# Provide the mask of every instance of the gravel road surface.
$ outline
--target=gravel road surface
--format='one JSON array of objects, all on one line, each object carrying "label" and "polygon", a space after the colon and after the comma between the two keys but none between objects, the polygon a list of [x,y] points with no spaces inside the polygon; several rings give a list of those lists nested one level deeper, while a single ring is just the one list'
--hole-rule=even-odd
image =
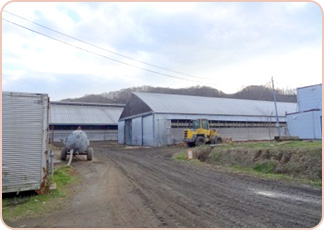
[{"label": "gravel road surface", "polygon": [[158,148],[128,147],[111,144],[100,143],[93,146],[95,154],[92,162],[86,161],[83,155],[73,160],[72,164],[81,175],[83,181],[74,188],[74,194],[62,210],[56,212],[45,218],[34,218],[7,224],[12,227],[67,227],[71,228],[82,227],[153,227],[157,228],[162,227],[172,228],[177,227],[208,227],[231,228],[235,227],[266,228],[286,227],[291,228],[307,228],[314,227],[320,222],[322,213],[322,189],[303,185],[294,185],[289,183],[262,179],[230,172],[228,170],[218,169],[213,167],[175,161],[171,159],[173,153],[179,151],[181,147]]}]

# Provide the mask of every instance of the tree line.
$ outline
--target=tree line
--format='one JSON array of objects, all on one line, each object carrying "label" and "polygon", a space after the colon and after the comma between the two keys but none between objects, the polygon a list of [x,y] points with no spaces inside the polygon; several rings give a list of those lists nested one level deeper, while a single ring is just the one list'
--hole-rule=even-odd
[{"label": "tree line", "polygon": [[[62,101],[78,102],[99,103],[115,103],[126,104],[129,100],[133,92],[144,92],[155,93],[170,94],[189,95],[196,96],[215,97],[226,98],[247,99],[254,100],[273,101],[273,90],[265,86],[255,86],[257,85],[248,86],[237,92],[233,94],[227,94],[217,89],[211,87],[203,86],[198,86],[193,87],[176,89],[160,87],[144,86],[128,88],[106,93],[100,94],[94,94],[86,95],[82,97],[78,98],[73,98],[63,99]],[[297,102],[296,94],[296,90],[290,89],[276,89],[276,97],[278,102]]]}]

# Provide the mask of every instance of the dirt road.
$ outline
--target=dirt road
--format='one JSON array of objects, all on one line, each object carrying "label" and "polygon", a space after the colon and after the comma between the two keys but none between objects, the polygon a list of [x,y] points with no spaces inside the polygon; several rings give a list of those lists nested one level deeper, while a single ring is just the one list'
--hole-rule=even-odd
[{"label": "dirt road", "polygon": [[13,227],[143,227],[250,227],[256,228],[269,227],[307,228],[316,226],[320,222],[322,205],[321,189],[308,186],[294,185],[282,182],[257,179],[249,176],[245,176],[207,167],[171,160],[172,153],[181,150],[175,147],[167,148],[126,148],[122,146],[101,143],[94,146],[95,156],[93,161],[89,162],[80,158],[73,160],[72,164],[82,176],[82,181],[75,189],[75,194],[63,210],[53,214],[49,217],[23,220],[9,225]]}]

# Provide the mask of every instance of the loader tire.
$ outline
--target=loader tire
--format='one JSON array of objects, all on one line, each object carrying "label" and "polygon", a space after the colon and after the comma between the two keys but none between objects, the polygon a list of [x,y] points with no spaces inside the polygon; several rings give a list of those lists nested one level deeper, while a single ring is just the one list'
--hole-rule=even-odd
[{"label": "loader tire", "polygon": [[216,136],[212,138],[211,143],[212,144],[218,144],[222,143],[222,139],[223,138],[219,137]]},{"label": "loader tire", "polygon": [[201,136],[199,136],[196,138],[195,145],[198,146],[206,144],[205,143],[205,138]]},{"label": "loader tire", "polygon": [[64,147],[61,152],[61,160],[65,161],[67,156],[68,148]]}]

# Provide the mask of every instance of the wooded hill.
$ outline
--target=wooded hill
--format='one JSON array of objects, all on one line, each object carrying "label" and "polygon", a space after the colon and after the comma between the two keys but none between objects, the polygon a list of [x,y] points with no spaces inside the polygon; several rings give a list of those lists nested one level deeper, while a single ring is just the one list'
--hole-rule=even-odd
[{"label": "wooded hill", "polygon": [[[64,99],[61,101],[78,102],[101,103],[119,103],[126,104],[129,100],[131,96],[132,92],[144,92],[155,93],[170,94],[191,95],[195,96],[216,97],[226,98],[249,99],[254,100],[273,101],[273,93],[272,89],[262,86],[250,86],[246,87],[238,92],[233,94],[227,94],[219,90],[210,87],[202,86],[198,86],[187,88],[174,89],[170,88],[157,87],[145,86],[135,87],[123,89],[107,93],[99,94],[94,94],[86,95],[80,98],[72,98]],[[284,90],[276,89],[277,102],[297,102],[295,91],[293,90]]]}]

